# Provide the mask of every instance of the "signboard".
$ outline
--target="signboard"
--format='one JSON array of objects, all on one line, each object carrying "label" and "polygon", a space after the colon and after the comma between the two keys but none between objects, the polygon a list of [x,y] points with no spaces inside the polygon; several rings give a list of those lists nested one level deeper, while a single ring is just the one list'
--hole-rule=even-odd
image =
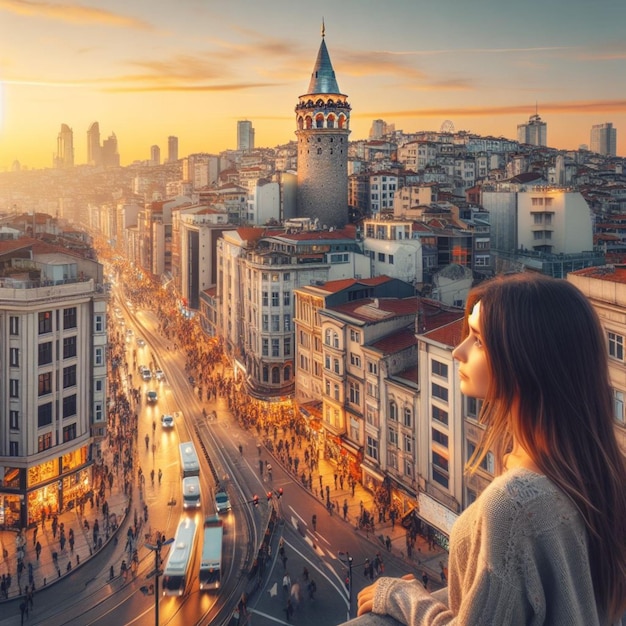
[{"label": "signboard", "polygon": [[434,527],[439,529],[449,537],[451,529],[458,516],[453,512],[423,492],[419,493],[419,517]]}]

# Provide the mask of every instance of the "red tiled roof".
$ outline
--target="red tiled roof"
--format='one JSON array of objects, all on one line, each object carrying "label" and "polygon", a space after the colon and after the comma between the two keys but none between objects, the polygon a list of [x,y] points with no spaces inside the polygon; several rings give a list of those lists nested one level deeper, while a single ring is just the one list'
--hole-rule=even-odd
[{"label": "red tiled roof", "polygon": [[385,354],[390,354],[398,352],[413,345],[417,345],[417,340],[413,326],[411,326],[388,335],[369,345]]},{"label": "red tiled roof", "polygon": [[462,338],[463,318],[461,318],[445,325],[437,328],[424,334],[425,337],[438,342],[444,345],[455,347],[460,343]]},{"label": "red tiled roof", "polygon": [[341,279],[326,282],[323,286],[323,290],[332,293],[337,293],[355,284],[359,284],[371,286],[376,286],[394,279],[384,275],[383,275],[372,278],[364,279],[357,279],[353,278]]},{"label": "red tiled roof", "polygon": [[579,276],[588,277],[608,282],[621,283],[626,283],[626,266],[598,266],[594,267],[586,268],[571,272],[569,273]]}]

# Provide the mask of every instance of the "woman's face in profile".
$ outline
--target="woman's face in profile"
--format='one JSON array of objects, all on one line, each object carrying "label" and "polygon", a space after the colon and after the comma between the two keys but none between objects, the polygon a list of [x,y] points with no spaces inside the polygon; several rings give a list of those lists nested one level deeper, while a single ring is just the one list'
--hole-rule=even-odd
[{"label": "woman's face in profile", "polygon": [[486,349],[482,340],[482,331],[480,309],[480,302],[478,300],[468,318],[469,334],[465,339],[453,352],[453,358],[459,361],[460,388],[464,395],[480,399],[486,396],[490,377]]}]

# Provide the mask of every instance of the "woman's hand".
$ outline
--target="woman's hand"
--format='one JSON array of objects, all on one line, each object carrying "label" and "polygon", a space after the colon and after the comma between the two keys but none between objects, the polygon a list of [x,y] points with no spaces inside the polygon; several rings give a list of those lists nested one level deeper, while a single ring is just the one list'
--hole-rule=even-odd
[{"label": "woman's hand", "polygon": [[[372,611],[376,587],[379,581],[377,581],[366,587],[359,592],[357,599],[357,617],[363,615]],[[414,574],[409,574],[402,576],[402,580],[410,581],[415,579]]]}]

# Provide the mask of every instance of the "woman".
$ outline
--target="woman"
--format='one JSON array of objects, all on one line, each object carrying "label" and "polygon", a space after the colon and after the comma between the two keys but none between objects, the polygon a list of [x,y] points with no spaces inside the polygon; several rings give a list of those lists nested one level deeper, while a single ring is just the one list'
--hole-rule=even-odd
[{"label": "woman", "polygon": [[554,626],[604,626],[619,623],[626,610],[626,462],[615,437],[612,392],[608,377],[607,344],[596,313],[586,298],[570,283],[533,274],[523,274],[490,280],[469,293],[463,342],[452,353],[459,363],[460,389],[467,396],[483,399],[480,418],[486,430],[468,466],[473,472],[490,449],[501,460],[503,471],[460,516],[451,532],[448,588],[430,595],[411,574],[403,579],[381,578],[358,595],[358,617],[351,625],[402,623],[408,625],[544,624]]}]

